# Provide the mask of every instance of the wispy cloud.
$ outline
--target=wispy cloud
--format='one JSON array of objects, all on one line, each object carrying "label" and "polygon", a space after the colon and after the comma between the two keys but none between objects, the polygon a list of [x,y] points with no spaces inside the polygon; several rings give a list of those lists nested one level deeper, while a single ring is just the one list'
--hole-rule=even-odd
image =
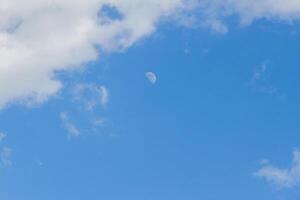
[{"label": "wispy cloud", "polygon": [[[65,112],[60,112],[60,118],[64,126],[68,132],[68,138],[76,137],[80,135],[97,135],[101,132],[108,128],[110,120],[107,120],[103,115],[103,110],[108,108],[107,106],[110,100],[110,92],[108,88],[104,85],[98,85],[91,83],[81,83],[71,87],[71,91],[70,95],[71,103],[73,109]],[[71,116],[76,116],[76,118],[71,118]],[[82,115],[85,118],[81,118]]]},{"label": "wispy cloud", "polygon": [[94,127],[100,127],[105,125],[106,124],[106,120],[103,118],[98,118],[92,121],[93,128]]},{"label": "wispy cloud", "polygon": [[108,89],[104,86],[100,86],[99,90],[100,96],[100,101],[103,106],[105,106],[109,101],[109,93]]},{"label": "wispy cloud", "polygon": [[92,111],[98,106],[105,106],[108,104],[109,100],[109,91],[106,86],[102,85],[103,86],[97,86],[94,84],[78,84],[74,87],[73,92],[73,100],[75,101],[87,111]]},{"label": "wispy cloud", "polygon": [[64,112],[61,112],[60,114],[60,118],[64,127],[65,127],[68,133],[68,138],[72,138],[77,137],[80,135],[80,132],[78,128],[70,121],[68,113]]},{"label": "wispy cloud", "polygon": [[7,135],[5,133],[1,132],[0,133],[0,144],[2,147],[0,149],[0,165],[6,167],[10,167],[12,164],[11,155],[12,157],[12,151],[13,151],[12,149],[8,147],[3,145],[4,143],[2,142],[6,139]]},{"label": "wispy cloud", "polygon": [[271,78],[271,74],[269,68],[270,62],[268,61],[264,61],[262,64],[256,67],[249,83],[249,87],[250,86],[256,91],[267,94],[276,96],[283,100],[283,99],[287,98],[286,97],[277,87],[272,84]]},{"label": "wispy cloud", "polygon": [[0,142],[1,142],[5,139],[7,135],[5,133],[1,132],[0,133]]},{"label": "wispy cloud", "polygon": [[0,154],[0,158],[1,162],[4,167],[8,167],[12,165],[12,161],[11,158],[13,150],[12,149],[7,147],[3,147],[1,150]]},{"label": "wispy cloud", "polygon": [[300,184],[300,150],[296,149],[295,148],[293,156],[293,160],[291,166],[287,168],[279,168],[268,164],[268,162],[262,164],[265,165],[254,174],[256,176],[264,179],[270,183],[280,187],[282,188],[286,188],[296,186],[294,185]]},{"label": "wispy cloud", "polygon": [[196,0],[198,6],[199,18],[201,18],[204,25],[209,27],[213,30],[222,33],[226,33],[228,29],[226,25],[226,21],[225,19],[232,16],[236,16],[240,23],[240,25],[245,26],[251,24],[255,20],[263,19],[272,20],[289,23],[300,19],[300,1],[294,0],[230,0]]}]

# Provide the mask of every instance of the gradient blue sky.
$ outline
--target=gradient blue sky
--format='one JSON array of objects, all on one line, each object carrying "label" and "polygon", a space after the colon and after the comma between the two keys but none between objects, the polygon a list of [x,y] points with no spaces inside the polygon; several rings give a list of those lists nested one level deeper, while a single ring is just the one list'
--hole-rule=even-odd
[{"label": "gradient blue sky", "polygon": [[[299,74],[300,26],[297,22],[290,24],[267,20],[258,20],[249,25],[243,27],[236,25],[236,18],[231,18],[226,21],[229,31],[223,34],[214,32],[205,28],[189,28],[166,22],[160,24],[155,33],[123,51],[115,53],[106,53],[97,60],[88,64],[82,69],[57,73],[57,77],[64,83],[64,88],[42,104],[29,106],[13,105],[5,107],[0,113],[0,131],[7,136],[0,141],[1,155],[0,180],[0,200],[188,200],[298,200],[300,196],[299,183],[300,179],[299,162],[297,156],[300,138],[300,94],[298,90],[300,83]],[[156,73],[157,80],[154,85],[146,79],[145,72]],[[101,86],[107,91],[106,97],[101,92]],[[83,86],[82,92],[78,92],[78,86]],[[87,107],[91,102],[92,108]]]}]

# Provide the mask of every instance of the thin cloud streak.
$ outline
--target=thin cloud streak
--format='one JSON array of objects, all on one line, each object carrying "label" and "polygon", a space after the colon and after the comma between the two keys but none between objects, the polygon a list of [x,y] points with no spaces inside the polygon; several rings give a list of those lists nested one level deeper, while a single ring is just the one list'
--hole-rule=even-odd
[{"label": "thin cloud streak", "polygon": [[68,113],[64,112],[61,112],[60,114],[60,118],[62,122],[63,126],[64,126],[68,133],[68,137],[69,139],[77,137],[80,135],[80,132],[78,128],[70,121]]},{"label": "thin cloud streak", "polygon": [[256,172],[255,173],[254,175],[260,178],[262,178],[268,182],[277,186],[281,188],[288,188],[293,187],[299,184],[300,184],[300,151],[299,149],[295,149],[293,155],[293,160],[290,167],[288,168],[279,168],[271,165],[267,163],[260,169]]}]

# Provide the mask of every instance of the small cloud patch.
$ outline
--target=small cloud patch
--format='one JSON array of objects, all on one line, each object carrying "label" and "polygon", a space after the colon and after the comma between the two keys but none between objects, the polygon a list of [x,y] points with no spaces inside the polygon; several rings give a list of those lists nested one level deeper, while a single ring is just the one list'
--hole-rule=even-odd
[{"label": "small cloud patch", "polygon": [[101,105],[104,106],[109,102],[109,93],[108,89],[104,86],[100,86],[99,90],[100,100]]},{"label": "small cloud patch", "polygon": [[3,147],[1,150],[0,154],[0,158],[2,166],[6,167],[10,167],[12,164],[11,158],[12,154],[12,149],[7,147]]},{"label": "small cloud patch", "polygon": [[70,120],[68,113],[64,112],[61,112],[60,114],[60,118],[62,122],[63,126],[64,126],[68,133],[68,138],[72,138],[77,137],[80,135],[80,131],[79,130]]},{"label": "small cloud patch", "polygon": [[103,85],[99,86],[92,84],[78,84],[74,87],[72,97],[73,95],[73,100],[83,107],[84,110],[88,111],[92,111],[97,107],[101,106],[105,106],[108,104],[109,100],[109,91],[106,86]]},{"label": "small cloud patch", "polygon": [[294,149],[293,160],[291,166],[287,168],[279,168],[271,165],[266,162],[262,163],[263,167],[257,171],[254,175],[260,178],[264,179],[268,182],[277,186],[281,188],[288,188],[293,187],[299,184],[300,184],[300,150],[296,149],[295,151]]},{"label": "small cloud patch", "polygon": [[0,142],[4,141],[5,137],[6,139],[6,134],[2,132],[0,132]]}]

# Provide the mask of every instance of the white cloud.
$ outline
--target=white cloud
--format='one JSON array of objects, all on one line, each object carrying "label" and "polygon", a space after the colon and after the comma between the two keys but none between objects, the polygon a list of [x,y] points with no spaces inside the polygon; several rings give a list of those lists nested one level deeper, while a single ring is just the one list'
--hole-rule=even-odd
[{"label": "white cloud", "polygon": [[0,133],[0,142],[1,142],[5,139],[7,135],[5,133],[1,132]]},{"label": "white cloud", "polygon": [[97,86],[93,84],[78,84],[74,87],[73,92],[73,100],[77,102],[81,105],[83,106],[84,110],[89,111],[93,111],[93,109],[97,106],[101,105],[102,106],[106,106],[109,101],[109,91],[106,86],[102,85],[103,86]]},{"label": "white cloud", "polygon": [[157,81],[157,77],[155,73],[151,72],[147,72],[145,75],[148,80],[151,84],[155,84]]},{"label": "white cloud", "polygon": [[[197,20],[217,31],[223,33],[228,31],[223,19],[229,16],[235,15],[239,17],[242,24],[247,24],[256,19],[264,18],[291,22],[300,18],[300,0],[150,0],[46,0],[0,0],[0,109],[12,102],[22,102],[28,104],[44,102],[62,88],[63,84],[55,76],[55,72],[70,70],[98,59],[99,50],[108,52],[121,51],[131,46],[140,39],[150,35],[155,31],[157,25],[162,18],[172,16],[180,23],[194,25]],[[191,9],[198,5],[197,9],[198,13],[197,17],[191,12],[181,12],[186,9]],[[106,12],[102,11],[106,5]]]},{"label": "white cloud", "polygon": [[300,1],[296,0],[227,0],[227,10],[234,12],[241,16],[242,22],[247,23],[260,18],[286,20],[288,21],[293,20],[298,20],[300,16]]},{"label": "white cloud", "polygon": [[[114,51],[121,51],[129,47],[142,38],[151,34],[155,29],[155,27],[161,17],[169,16],[176,13],[176,11],[183,8],[185,0],[152,0],[150,1],[142,0],[61,0],[0,0],[0,108],[11,102],[20,101],[27,103],[41,103],[45,101],[62,87],[62,83],[55,78],[55,72],[73,69],[86,63],[98,59],[99,49],[109,52]],[[110,8],[120,14],[121,18],[116,18],[109,12]],[[101,12],[104,5],[108,8],[106,12]]]},{"label": "white cloud", "polygon": [[109,93],[108,89],[104,86],[100,86],[99,90],[100,94],[100,101],[103,106],[104,106],[108,103],[109,99]]},{"label": "white cloud", "polygon": [[78,128],[70,121],[68,113],[64,112],[61,112],[60,114],[60,118],[63,124],[63,125],[66,129],[68,133],[68,138],[72,138],[77,137],[80,135],[80,132]]},{"label": "white cloud", "polygon": [[286,188],[287,187],[292,187],[298,184],[300,184],[300,151],[298,150],[294,150],[294,156],[293,161],[290,167],[288,168],[278,168],[271,165],[266,165],[262,167],[259,171],[254,174],[257,176],[263,178],[267,181],[280,187]]},{"label": "white cloud", "polygon": [[257,19],[262,19],[275,20],[289,22],[295,21],[300,19],[300,0],[198,0],[199,13],[203,18],[204,24],[210,26],[213,30],[225,33],[227,29],[223,22],[223,19],[230,16],[237,16],[239,19],[242,25],[246,25],[252,22]]},{"label": "white cloud", "polygon": [[[71,96],[75,107],[78,109],[71,111],[68,113],[62,112],[60,117],[69,131],[67,131],[75,134],[73,135],[90,134],[93,132],[97,132],[101,129],[108,126],[106,118],[99,116],[99,111],[102,111],[107,105],[109,103],[110,93],[107,87],[103,85],[100,85],[83,83],[81,84],[76,84],[73,88]],[[80,127],[74,125],[74,123],[71,123],[69,116],[73,116],[71,115],[76,115],[80,116],[84,115],[85,117],[80,120]]]},{"label": "white cloud", "polygon": [[[11,157],[12,155],[12,151],[14,150],[10,149],[12,148],[6,147],[5,146],[0,149],[0,166],[8,167],[12,165]],[[5,140],[7,136],[5,133],[1,132],[0,133],[0,145],[1,143],[1,142]]]},{"label": "white cloud", "polygon": [[1,150],[0,155],[1,164],[5,167],[8,167],[12,165],[11,157],[12,155],[12,149],[7,147],[3,147]]}]

